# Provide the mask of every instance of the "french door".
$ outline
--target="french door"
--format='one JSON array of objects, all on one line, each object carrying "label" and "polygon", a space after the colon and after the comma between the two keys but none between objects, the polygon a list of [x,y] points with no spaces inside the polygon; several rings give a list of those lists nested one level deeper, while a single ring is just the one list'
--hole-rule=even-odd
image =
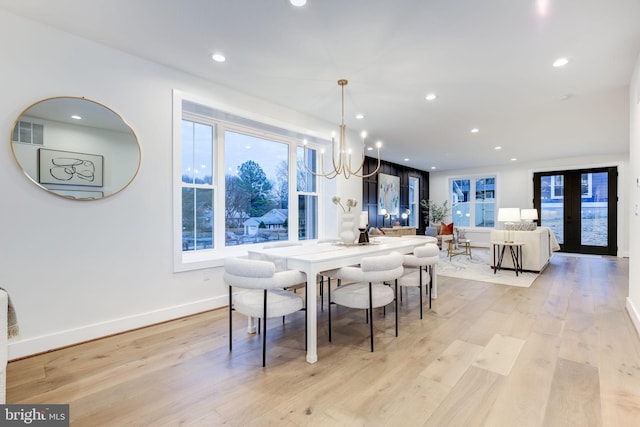
[{"label": "french door", "polygon": [[617,167],[600,168],[534,173],[534,206],[539,211],[540,225],[548,227],[553,231],[563,252],[590,254],[617,255]]}]

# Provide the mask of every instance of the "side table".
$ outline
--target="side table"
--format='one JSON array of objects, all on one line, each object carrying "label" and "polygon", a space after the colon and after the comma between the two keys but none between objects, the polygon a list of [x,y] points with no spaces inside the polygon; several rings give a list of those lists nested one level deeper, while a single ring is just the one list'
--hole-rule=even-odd
[{"label": "side table", "polygon": [[472,259],[471,248],[471,239],[460,239],[456,241],[452,239],[448,241],[448,253],[450,261],[453,256],[461,255],[465,255]]},{"label": "side table", "polygon": [[496,260],[496,264],[494,267],[494,274],[501,269],[506,248],[508,247],[513,263],[514,268],[516,275],[523,272],[522,267],[522,247],[524,246],[524,242],[491,241],[493,250],[494,260]]}]

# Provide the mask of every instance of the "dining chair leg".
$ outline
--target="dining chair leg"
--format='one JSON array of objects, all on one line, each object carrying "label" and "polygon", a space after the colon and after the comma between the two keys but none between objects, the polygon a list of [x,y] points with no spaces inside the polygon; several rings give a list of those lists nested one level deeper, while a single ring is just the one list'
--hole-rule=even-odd
[{"label": "dining chair leg", "polygon": [[422,269],[420,266],[419,273],[419,292],[420,300],[419,298],[420,304],[420,319],[423,319],[423,298],[422,273]]},{"label": "dining chair leg", "polygon": [[429,278],[430,276],[429,285],[429,307],[431,310],[432,306],[432,299],[433,275],[433,267],[431,266],[429,266]]},{"label": "dining chair leg", "polygon": [[332,287],[328,286],[328,315],[329,331],[328,329],[329,337],[329,342],[333,341],[332,340],[332,336],[331,319],[331,288]]},{"label": "dining chair leg", "polygon": [[371,348],[371,352],[374,352],[374,345],[373,324],[373,316],[372,295],[372,284],[373,283],[369,282],[369,306],[370,328],[370,336]]},{"label": "dining chair leg", "polygon": [[[396,297],[395,299],[395,335],[397,338],[398,334],[398,302]],[[398,289],[398,279],[395,279],[395,291],[397,295]]]},{"label": "dining chair leg", "polygon": [[232,349],[232,288],[233,287],[229,286],[229,350],[231,353]]},{"label": "dining chair leg", "polygon": [[262,366],[265,367],[266,363],[266,349],[267,321],[267,289],[264,289],[263,310],[264,328],[263,335],[262,358]]}]

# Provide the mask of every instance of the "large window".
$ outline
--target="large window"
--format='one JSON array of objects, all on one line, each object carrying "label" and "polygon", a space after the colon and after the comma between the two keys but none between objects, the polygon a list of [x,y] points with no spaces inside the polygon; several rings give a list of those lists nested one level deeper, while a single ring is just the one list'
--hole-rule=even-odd
[{"label": "large window", "polygon": [[450,197],[452,209],[452,219],[455,225],[462,227],[494,227],[495,221],[495,201],[496,181],[495,176],[480,177],[456,178],[450,180]]},{"label": "large window", "polygon": [[303,147],[302,141],[309,138],[284,129],[248,119],[180,98],[180,132],[174,136],[174,169],[180,166],[180,172],[176,171],[176,184],[174,192],[175,262],[176,271],[220,265],[220,260],[240,247],[275,241],[316,239],[318,234],[318,179],[306,168],[315,169],[317,140]]}]

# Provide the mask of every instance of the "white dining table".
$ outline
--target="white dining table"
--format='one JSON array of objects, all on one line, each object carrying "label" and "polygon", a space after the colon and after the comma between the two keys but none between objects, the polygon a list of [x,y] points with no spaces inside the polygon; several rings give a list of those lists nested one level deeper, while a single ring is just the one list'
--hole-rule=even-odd
[{"label": "white dining table", "polygon": [[[426,243],[424,237],[418,236],[391,237],[386,236],[376,238],[367,245],[347,245],[334,242],[312,243],[295,246],[249,249],[248,254],[249,258],[273,261],[278,269],[287,269],[298,270],[306,273],[307,281],[306,291],[307,327],[307,352],[306,359],[308,363],[314,363],[318,361],[317,350],[317,292],[318,276],[321,272],[347,266],[358,264],[363,257],[381,255],[392,252],[411,253],[413,249]],[[437,298],[437,277],[434,265],[432,289],[432,298]]]}]

